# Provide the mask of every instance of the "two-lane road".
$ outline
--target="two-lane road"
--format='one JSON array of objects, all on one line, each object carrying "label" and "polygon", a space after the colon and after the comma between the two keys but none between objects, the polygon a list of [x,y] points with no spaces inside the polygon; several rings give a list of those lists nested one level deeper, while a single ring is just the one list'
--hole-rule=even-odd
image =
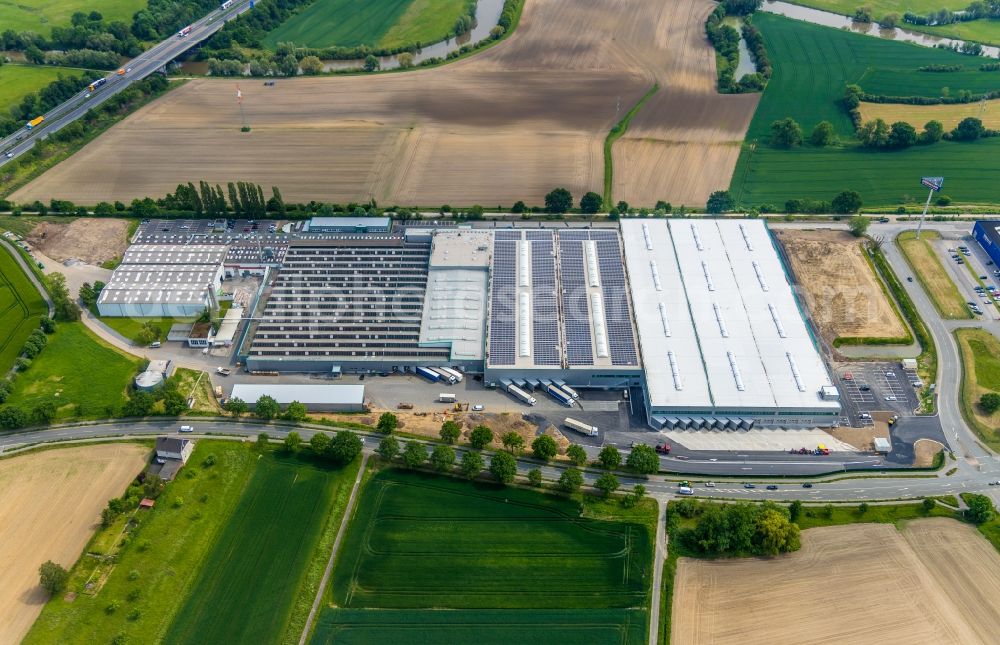
[{"label": "two-lane road", "polygon": [[87,111],[97,107],[134,83],[156,72],[188,50],[204,41],[224,26],[227,21],[250,9],[252,0],[235,0],[225,9],[217,8],[191,25],[190,32],[182,38],[174,34],[123,65],[122,69],[131,70],[120,76],[115,70],[109,73],[107,82],[92,92],[86,87],[69,99],[43,115],[45,120],[34,129],[23,127],[0,142],[0,166],[18,157],[31,149],[39,139],[43,139],[84,115]]}]

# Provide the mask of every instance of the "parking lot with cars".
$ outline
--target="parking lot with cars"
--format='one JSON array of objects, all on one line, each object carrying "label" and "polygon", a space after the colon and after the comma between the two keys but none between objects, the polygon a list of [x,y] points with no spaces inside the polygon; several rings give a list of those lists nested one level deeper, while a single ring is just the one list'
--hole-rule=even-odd
[{"label": "parking lot with cars", "polygon": [[933,245],[952,280],[960,293],[966,300],[966,305],[975,317],[997,318],[1000,313],[1000,270],[971,236],[964,236],[958,239],[946,239],[936,240]]},{"label": "parking lot with cars", "polygon": [[861,427],[873,425],[872,411],[889,411],[900,416],[911,416],[919,403],[918,391],[920,387],[913,384],[920,382],[914,370],[904,370],[899,363],[879,362],[877,363],[857,363],[843,364],[837,367],[836,373],[842,397],[843,414],[842,425]]}]

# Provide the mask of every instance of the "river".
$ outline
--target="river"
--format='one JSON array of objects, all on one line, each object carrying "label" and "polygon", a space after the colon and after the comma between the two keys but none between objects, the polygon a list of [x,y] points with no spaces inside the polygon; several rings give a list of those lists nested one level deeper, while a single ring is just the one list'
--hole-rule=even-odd
[{"label": "river", "polygon": [[[965,41],[935,36],[902,28],[884,29],[876,23],[859,23],[846,16],[834,13],[793,4],[779,0],[764,0],[762,11],[834,28],[847,28],[854,32],[885,39],[912,43],[927,47],[963,45]],[[1000,47],[983,45],[983,55],[992,58],[1000,58]]]}]

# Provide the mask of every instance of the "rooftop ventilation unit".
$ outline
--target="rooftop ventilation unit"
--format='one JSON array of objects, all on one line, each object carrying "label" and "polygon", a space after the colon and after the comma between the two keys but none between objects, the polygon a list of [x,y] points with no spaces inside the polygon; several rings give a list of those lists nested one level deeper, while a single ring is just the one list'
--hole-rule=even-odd
[{"label": "rooftop ventilation unit", "polygon": [[738,391],[744,391],[745,387],[741,375],[734,353],[730,351],[727,351],[727,356],[735,383]]},{"label": "rooftop ventilation unit", "polygon": [[519,248],[520,255],[519,262],[519,287],[530,287],[530,268],[531,252],[530,241],[519,241]]},{"label": "rooftop ventilation unit", "polygon": [[786,337],[786,333],[784,329],[777,310],[774,305],[769,303],[768,306],[772,319],[776,327],[779,337],[784,338]]},{"label": "rooftop ventilation unit", "polygon": [[704,248],[697,225],[695,224],[690,224],[692,233],[696,246],[699,251],[703,251]]},{"label": "rooftop ventilation unit", "polygon": [[662,291],[662,287],[659,274],[658,269],[656,262],[651,260],[650,263],[650,267],[654,284],[657,291]]},{"label": "rooftop ventilation unit", "polygon": [[717,320],[721,335],[724,338],[728,338],[729,336],[728,330],[722,313],[721,308],[717,303],[713,303],[713,308],[715,316]]},{"label": "rooftop ventilation unit", "polygon": [[588,240],[583,242],[586,256],[586,264],[589,283],[591,287],[600,287],[597,254],[595,241]]},{"label": "rooftop ventilation unit", "polygon": [[648,225],[643,222],[642,227],[643,233],[647,250],[653,251],[653,246],[650,231]]},{"label": "rooftop ventilation unit", "polygon": [[741,232],[746,246],[749,251],[753,252],[753,245],[745,225],[741,223],[739,226]]},{"label": "rooftop ventilation unit", "polygon": [[530,341],[529,337],[530,333],[530,298],[528,292],[520,292],[519,297],[518,326],[519,346],[519,356],[526,357],[531,355]]},{"label": "rooftop ventilation unit", "polygon": [[786,352],[786,356],[794,379],[798,390],[804,392],[806,389],[805,385],[802,381],[801,376],[798,370],[796,362],[791,352]]},{"label": "rooftop ventilation unit", "polygon": [[665,336],[670,337],[672,335],[667,314],[667,310],[665,304],[661,302],[662,303],[658,303],[658,307]]},{"label": "rooftop ventilation unit", "polygon": [[708,265],[706,261],[702,261],[703,274],[706,280],[707,287],[709,291],[714,291],[714,285]]},{"label": "rooftop ventilation unit", "polygon": [[592,293],[590,297],[591,299],[591,311],[593,320],[596,351],[598,357],[605,358],[609,356],[608,341],[605,324],[603,303],[600,294]]},{"label": "rooftop ventilation unit", "polygon": [[678,366],[675,355],[673,351],[668,351],[668,360],[672,375],[675,390],[679,391],[683,390],[683,386]]},{"label": "rooftop ventilation unit", "polygon": [[763,291],[765,292],[769,291],[769,289],[762,270],[758,262],[755,259],[752,263],[755,273]]}]

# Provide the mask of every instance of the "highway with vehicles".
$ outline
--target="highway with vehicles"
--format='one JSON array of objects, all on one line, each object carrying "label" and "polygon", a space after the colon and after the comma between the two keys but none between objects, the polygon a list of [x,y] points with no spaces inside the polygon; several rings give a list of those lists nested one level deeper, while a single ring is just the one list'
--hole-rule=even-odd
[{"label": "highway with vehicles", "polygon": [[161,70],[168,64],[190,49],[201,43],[223,27],[227,21],[250,9],[254,0],[230,0],[197,21],[175,34],[147,50],[121,67],[122,73],[111,71],[106,77],[94,78],[89,86],[83,86],[76,95],[44,114],[37,116],[24,126],[0,142],[0,166],[18,157],[31,149],[38,140],[46,138],[82,116],[89,110],[95,108],[136,82]]},{"label": "highway with vehicles", "polygon": [[[842,473],[810,478],[786,475],[781,479],[768,479],[760,472],[746,473],[740,469],[746,464],[743,459],[691,460],[684,462],[694,472],[707,473],[717,467],[720,477],[690,475],[690,483],[696,497],[708,498],[786,501],[798,499],[805,502],[870,501],[908,499],[973,492],[989,494],[996,502],[1000,496],[1000,486],[989,483],[1000,481],[1000,461],[991,457],[980,462],[981,469],[961,468],[950,477],[943,472],[959,465],[961,461],[948,461],[941,472],[884,473],[879,471],[851,474]],[[141,438],[179,432],[181,424],[178,420],[126,421],[74,424],[0,435],[0,455],[42,443],[89,441],[104,439]],[[251,441],[264,431],[274,440],[282,440],[290,431],[297,431],[306,442],[317,432],[334,433],[337,429],[313,425],[263,424],[257,422],[210,418],[183,420],[193,426],[192,438],[222,438]],[[656,475],[646,478],[620,474],[622,489],[626,490],[641,482],[650,494],[662,500],[675,496],[684,475]],[[540,468],[546,480],[556,481],[567,464],[547,465],[523,457],[517,464],[522,477],[533,468]],[[359,432],[365,439],[364,453],[373,454],[382,434]],[[584,481],[591,485],[602,473],[596,469],[585,469]],[[455,446],[459,461],[467,447]],[[660,460],[664,468],[673,468],[676,462]],[[589,457],[596,458],[598,449],[588,448]],[[767,485],[777,486],[775,490],[768,490]]]}]

